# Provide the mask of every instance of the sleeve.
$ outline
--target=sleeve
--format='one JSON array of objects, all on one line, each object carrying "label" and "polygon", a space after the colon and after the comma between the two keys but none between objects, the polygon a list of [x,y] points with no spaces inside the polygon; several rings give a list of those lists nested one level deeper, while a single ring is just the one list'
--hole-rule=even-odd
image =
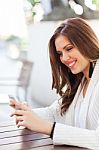
[{"label": "sleeve", "polygon": [[71,145],[81,147],[87,148],[95,150],[99,150],[99,128],[98,128],[95,130],[81,129],[83,128],[74,127],[58,123],[57,122],[54,129],[53,140],[53,144],[56,145]]},{"label": "sleeve", "polygon": [[52,103],[52,105],[48,107],[42,108],[37,108],[32,110],[37,113],[37,114],[43,118],[49,120],[47,121],[56,122],[60,122],[65,123],[65,121],[64,117],[61,116],[59,110],[59,105],[58,101],[54,101],[56,102]]},{"label": "sleeve", "polygon": [[54,118],[53,114],[49,108],[50,107],[47,107],[43,108],[37,108],[32,110],[37,113],[39,116],[52,122],[54,122]]}]

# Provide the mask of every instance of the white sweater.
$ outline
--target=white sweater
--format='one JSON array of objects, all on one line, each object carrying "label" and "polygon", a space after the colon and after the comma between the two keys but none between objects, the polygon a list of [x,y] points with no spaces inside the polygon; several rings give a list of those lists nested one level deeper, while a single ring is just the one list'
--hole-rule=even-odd
[{"label": "white sweater", "polygon": [[[95,150],[99,150],[99,60],[98,60],[94,69],[94,71],[87,90],[86,92],[85,99],[84,97],[85,104],[81,103],[80,107],[80,111],[78,115],[77,109],[80,99],[79,95],[81,94],[81,83],[79,86],[76,94],[73,101],[68,110],[64,115],[65,116],[61,116],[59,112],[59,106],[58,101],[55,101],[51,106],[44,108],[33,109],[36,112],[41,116],[52,122],[56,121],[53,138],[53,144],[58,145],[63,145],[61,144],[83,147]],[[75,117],[77,122],[77,116],[79,119],[79,123],[75,122]],[[83,111],[81,111],[81,106],[82,108]]]}]

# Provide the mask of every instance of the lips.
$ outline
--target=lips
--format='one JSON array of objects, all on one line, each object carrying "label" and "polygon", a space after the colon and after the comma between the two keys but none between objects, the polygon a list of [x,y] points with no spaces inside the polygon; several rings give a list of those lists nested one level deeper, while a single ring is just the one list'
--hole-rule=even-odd
[{"label": "lips", "polygon": [[77,60],[69,62],[65,63],[67,64],[69,68],[71,68],[75,65],[76,61]]}]

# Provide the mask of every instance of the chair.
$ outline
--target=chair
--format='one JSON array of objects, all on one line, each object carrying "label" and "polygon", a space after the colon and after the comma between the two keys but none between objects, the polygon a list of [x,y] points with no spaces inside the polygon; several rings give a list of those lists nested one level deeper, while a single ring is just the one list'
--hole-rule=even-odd
[{"label": "chair", "polygon": [[18,77],[16,80],[10,79],[12,78],[8,79],[7,78],[5,79],[0,79],[0,86],[15,86],[16,88],[16,96],[19,100],[20,98],[19,90],[21,87],[24,91],[24,98],[25,102],[27,99],[28,89],[31,75],[33,64],[33,62],[26,60],[22,60],[21,63],[22,61],[22,65],[19,76]]}]

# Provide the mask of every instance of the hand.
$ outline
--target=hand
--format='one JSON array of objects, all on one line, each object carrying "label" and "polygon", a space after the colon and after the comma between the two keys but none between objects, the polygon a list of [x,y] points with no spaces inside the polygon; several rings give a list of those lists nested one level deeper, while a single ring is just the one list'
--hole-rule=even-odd
[{"label": "hand", "polygon": [[9,105],[15,109],[19,109],[22,110],[20,109],[25,110],[31,110],[29,106],[28,108],[28,105],[25,104],[27,103],[24,103],[17,101],[13,99],[10,99]]},{"label": "hand", "polygon": [[50,135],[53,124],[54,123],[51,123],[46,120],[45,120],[39,116],[34,112],[31,110],[15,110],[15,112],[11,114],[11,116],[15,116],[17,124],[18,127],[23,126],[33,131],[43,133],[49,135]]},{"label": "hand", "polygon": [[25,104],[18,101],[14,100],[11,99],[9,105],[14,108],[15,108],[15,111],[11,114],[11,118],[13,116],[15,116],[16,120],[16,123],[18,127],[23,126],[33,131],[42,133],[50,135],[53,124],[54,123],[51,123],[46,120],[45,120],[39,116],[34,112]]}]

